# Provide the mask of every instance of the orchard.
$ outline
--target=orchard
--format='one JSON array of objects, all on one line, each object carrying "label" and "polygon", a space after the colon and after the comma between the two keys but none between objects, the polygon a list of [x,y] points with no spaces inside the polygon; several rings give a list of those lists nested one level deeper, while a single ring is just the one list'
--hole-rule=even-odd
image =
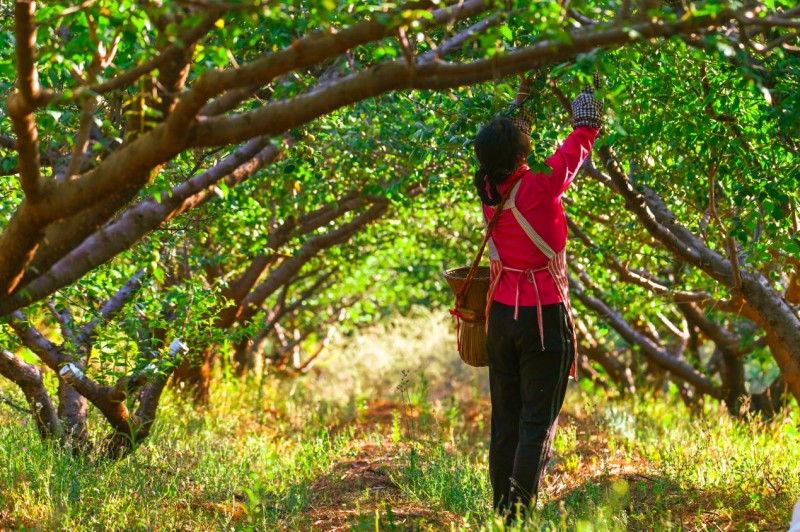
[{"label": "orchard", "polygon": [[[678,2],[645,0],[540,2],[491,0],[380,2],[209,0],[37,2],[14,0],[0,6],[0,457],[0,528],[357,529],[706,529],[720,523],[738,529],[786,528],[800,489],[800,231],[800,10],[792,0]],[[547,176],[547,161],[578,124],[573,99],[595,80],[603,126],[561,200],[569,233],[565,259],[577,350],[577,379],[569,384],[547,474],[530,513],[512,520],[492,511],[487,462],[491,416],[487,372],[460,363],[445,270],[470,265],[486,233],[474,180],[478,130],[507,111],[524,79],[524,102],[533,117],[526,166]]]}]

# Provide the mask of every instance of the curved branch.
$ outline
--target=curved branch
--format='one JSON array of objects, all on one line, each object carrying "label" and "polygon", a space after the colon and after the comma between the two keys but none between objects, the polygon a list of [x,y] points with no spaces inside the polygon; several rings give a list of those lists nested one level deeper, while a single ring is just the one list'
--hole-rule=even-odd
[{"label": "curved branch", "polygon": [[384,200],[375,203],[366,211],[360,214],[349,222],[327,233],[315,236],[309,239],[292,258],[286,260],[277,268],[273,271],[267,279],[253,290],[243,301],[241,310],[235,319],[241,322],[252,319],[268,297],[288,281],[310,260],[318,253],[323,250],[346,241],[364,226],[378,219],[388,210],[389,202]]},{"label": "curved branch", "polygon": [[693,385],[701,392],[719,399],[723,398],[722,390],[714,386],[710,379],[682,360],[676,358],[660,347],[651,339],[637,331],[617,312],[609,307],[602,299],[589,295],[580,283],[571,274],[569,280],[572,291],[585,306],[596,312],[627,341],[640,347],[647,358],[669,371],[677,377]]},{"label": "curved branch", "polygon": [[161,196],[160,201],[152,198],[146,200],[122,214],[117,221],[106,227],[102,228],[57,262],[46,272],[30,281],[25,287],[10,297],[0,302],[0,316],[38,300],[75,281],[99,265],[103,264],[134,244],[145,235],[170,219],[215,197],[212,191],[214,184],[224,179],[229,186],[234,186],[276,159],[281,149],[264,139],[255,139],[207,171],[186,181]]},{"label": "curved branch", "polygon": [[544,41],[503,55],[462,64],[456,63],[432,62],[416,66],[412,75],[405,59],[382,63],[305,94],[238,115],[209,118],[192,126],[187,134],[189,145],[208,146],[236,142],[260,134],[276,134],[305,123],[333,110],[388,91],[411,88],[441,90],[480,82],[529,70],[534,67],[553,64],[582,52],[587,52],[598,47],[614,48],[637,41],[661,37],[666,37],[701,28],[714,28],[729,20],[732,14],[728,13],[715,17],[699,17],[677,22],[658,21],[635,24],[630,28],[609,28],[601,30],[575,33],[569,42]]},{"label": "curved branch", "polygon": [[62,351],[61,347],[48,340],[34,327],[29,323],[24,315],[21,312],[17,311],[11,315],[8,323],[25,346],[32,351],[52,370],[58,372],[63,364],[69,360]]},{"label": "curved branch", "polygon": [[58,416],[43,382],[40,370],[16,357],[9,351],[2,349],[0,353],[0,374],[17,384],[27,399],[38,430],[41,436],[46,439],[57,435],[59,430]]}]

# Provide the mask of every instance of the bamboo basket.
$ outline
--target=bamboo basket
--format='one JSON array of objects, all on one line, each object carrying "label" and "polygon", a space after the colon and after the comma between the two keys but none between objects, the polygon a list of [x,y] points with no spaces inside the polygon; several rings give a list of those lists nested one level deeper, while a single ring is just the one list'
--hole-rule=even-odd
[{"label": "bamboo basket", "polygon": [[[457,309],[462,319],[457,331],[459,352],[461,359],[467,364],[474,367],[483,367],[488,366],[488,356],[486,342],[486,318],[485,314],[487,294],[490,282],[490,267],[479,267],[473,279],[466,292],[462,306]],[[443,274],[454,294],[458,294],[465,282],[470,267],[460,267],[446,270]]]}]

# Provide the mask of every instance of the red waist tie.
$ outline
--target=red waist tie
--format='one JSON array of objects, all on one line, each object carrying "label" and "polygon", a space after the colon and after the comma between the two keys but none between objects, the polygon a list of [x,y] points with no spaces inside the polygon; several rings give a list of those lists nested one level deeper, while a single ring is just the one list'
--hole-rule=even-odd
[{"label": "red waist tie", "polygon": [[487,295],[487,303],[486,312],[487,320],[486,322],[488,330],[488,318],[495,292],[500,281],[501,276],[504,271],[519,273],[516,284],[514,320],[518,320],[519,306],[520,288],[519,284],[524,278],[533,285],[537,301],[537,318],[542,350],[545,349],[543,339],[544,335],[542,305],[535,274],[541,271],[550,271],[548,266],[538,268],[518,269],[504,266],[501,261],[495,260],[490,260],[491,281]]}]

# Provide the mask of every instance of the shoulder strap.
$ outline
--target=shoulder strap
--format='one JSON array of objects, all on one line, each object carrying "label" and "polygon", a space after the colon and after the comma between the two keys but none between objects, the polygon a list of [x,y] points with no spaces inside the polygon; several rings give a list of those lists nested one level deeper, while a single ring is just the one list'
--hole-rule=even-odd
[{"label": "shoulder strap", "polygon": [[[491,260],[500,260],[499,254],[497,250],[492,237],[490,236],[487,242],[488,250],[488,255]],[[485,230],[488,226],[489,221],[484,212],[484,224]]]},{"label": "shoulder strap", "polygon": [[523,230],[539,250],[550,260],[557,254],[555,252],[534,229],[518,209],[516,205],[516,195],[521,182],[518,182],[513,188],[510,198],[510,202],[508,208],[510,208],[515,218]]},{"label": "shoulder strap", "polygon": [[[486,226],[486,231],[482,243],[466,277],[465,281],[456,297],[456,306],[455,313],[462,304],[464,297],[476,273],[484,251],[491,237],[491,233],[499,220],[500,216],[504,209],[507,201],[517,187],[524,172],[515,177],[516,182],[505,191],[500,202],[496,207],[492,217]],[[494,246],[492,241],[492,248]]]}]

